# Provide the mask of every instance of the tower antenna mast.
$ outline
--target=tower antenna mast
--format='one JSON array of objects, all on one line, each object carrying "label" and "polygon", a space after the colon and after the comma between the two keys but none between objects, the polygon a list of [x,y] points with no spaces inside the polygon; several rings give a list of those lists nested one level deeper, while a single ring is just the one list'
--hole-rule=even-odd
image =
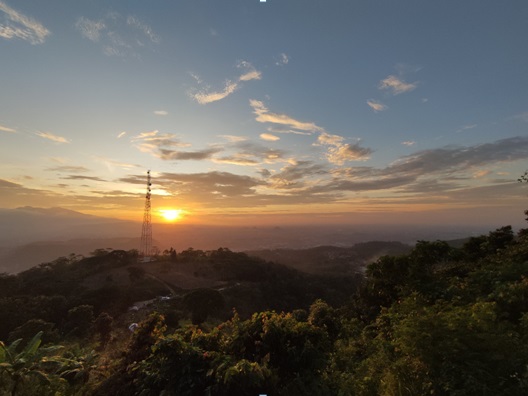
[{"label": "tower antenna mast", "polygon": [[152,235],[151,212],[151,185],[152,187],[150,171],[149,169],[147,172],[147,190],[146,195],[141,238],[140,255],[140,259],[144,262],[151,261],[152,247]]}]

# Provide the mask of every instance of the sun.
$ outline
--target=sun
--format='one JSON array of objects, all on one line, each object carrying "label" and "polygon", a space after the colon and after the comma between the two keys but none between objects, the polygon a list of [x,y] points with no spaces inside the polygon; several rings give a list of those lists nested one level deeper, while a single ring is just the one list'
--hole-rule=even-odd
[{"label": "sun", "polygon": [[164,209],[166,210],[161,210],[159,211],[161,215],[165,220],[170,222],[179,220],[182,216],[183,212],[183,210],[179,209]]}]

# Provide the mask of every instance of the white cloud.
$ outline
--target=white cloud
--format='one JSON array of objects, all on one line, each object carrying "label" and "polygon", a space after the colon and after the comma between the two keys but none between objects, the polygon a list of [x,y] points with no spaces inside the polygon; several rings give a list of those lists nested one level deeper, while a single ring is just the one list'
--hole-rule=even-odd
[{"label": "white cloud", "polygon": [[6,15],[3,23],[0,23],[0,37],[7,39],[19,38],[29,42],[32,44],[40,44],[44,43],[46,38],[51,32],[41,24],[35,20],[22,14],[10,7],[4,2],[0,0],[0,11]]},{"label": "white cloud", "polygon": [[126,135],[127,132],[123,131],[124,132],[119,133],[117,137],[118,139]]},{"label": "white cloud", "polygon": [[457,130],[457,132],[461,132],[472,129],[476,128],[479,125],[477,124],[470,124],[472,125],[468,125],[464,126]]},{"label": "white cloud", "polygon": [[359,144],[341,144],[343,145],[338,145],[329,149],[327,155],[328,161],[334,164],[342,165],[346,162],[351,161],[365,161],[369,159],[372,152],[372,150],[368,148],[360,147]]},{"label": "white cloud", "polygon": [[[223,91],[211,92],[209,86],[198,89],[191,89],[188,93],[189,96],[200,104],[206,104],[221,100],[232,94],[240,87],[241,83],[253,80],[260,80],[262,76],[261,72],[255,69],[253,65],[246,61],[239,61],[236,68],[245,69],[245,72],[238,77],[236,81],[226,80]],[[190,72],[189,74],[200,86],[203,82],[197,74]]]},{"label": "white cloud", "polygon": [[332,135],[325,132],[324,132],[319,135],[317,140],[318,144],[323,145],[340,145],[344,138],[340,136],[336,135]]},{"label": "white cloud", "polygon": [[107,166],[108,169],[112,169],[113,167],[117,167],[128,170],[131,169],[139,167],[141,165],[126,163],[100,156],[97,156],[93,158]]},{"label": "white cloud", "polygon": [[269,141],[276,141],[280,140],[280,137],[271,134],[265,133],[260,134],[260,136],[261,140]]},{"label": "white cloud", "polygon": [[289,63],[289,58],[285,53],[281,53],[280,55],[280,59],[275,63],[277,66],[281,66],[285,65]]},{"label": "white cloud", "polygon": [[237,66],[239,68],[246,69],[247,71],[239,77],[239,81],[241,81],[260,80],[262,77],[261,72],[256,70],[251,63],[250,63],[246,61],[240,61]]},{"label": "white cloud", "polygon": [[415,145],[417,143],[414,141],[405,141],[401,143],[402,145],[411,146]]},{"label": "white cloud", "polygon": [[333,135],[323,132],[318,136],[317,145],[323,145],[330,146],[326,154],[326,157],[329,162],[338,165],[342,165],[346,162],[351,161],[365,161],[369,159],[372,152],[373,151],[369,148],[360,147],[359,142],[354,144],[343,143],[344,139],[342,136],[337,135]]},{"label": "white cloud", "polygon": [[126,56],[139,57],[139,50],[146,48],[148,43],[158,44],[160,39],[151,28],[136,17],[129,15],[126,19],[118,13],[113,12],[108,14],[104,18],[97,20],[93,20],[83,17],[77,19],[75,26],[82,36],[95,43],[99,43],[102,47],[103,53],[109,56]]},{"label": "white cloud", "polygon": [[288,126],[293,129],[304,131],[312,132],[324,132],[324,129],[311,122],[302,122],[294,119],[284,114],[271,113],[266,107],[263,102],[256,100],[250,99],[250,105],[253,109],[256,116],[256,121],[263,123],[270,123]]},{"label": "white cloud", "polygon": [[297,131],[287,127],[279,126],[271,126],[267,128],[268,131],[273,133],[290,134],[306,135],[310,135],[313,133],[311,132],[307,132]]},{"label": "white cloud", "polygon": [[195,93],[190,92],[189,95],[196,101],[200,104],[206,104],[221,100],[225,98],[234,92],[235,92],[238,87],[238,84],[229,80],[225,82],[225,86],[223,90],[219,92],[207,92],[207,90],[203,90]]},{"label": "white cloud", "polygon": [[377,87],[381,90],[386,90],[391,91],[393,95],[396,95],[414,90],[417,86],[418,82],[411,83],[407,83],[397,77],[393,75],[389,75],[388,77],[383,80],[382,79]]},{"label": "white cloud", "polygon": [[133,138],[133,140],[140,140],[153,137],[157,135],[160,132],[157,130],[152,130],[154,131],[144,132],[143,132]]},{"label": "white cloud", "polygon": [[233,143],[245,141],[247,140],[247,138],[242,136],[228,135],[219,135],[219,137],[223,138]]},{"label": "white cloud", "polygon": [[83,17],[79,17],[75,25],[75,26],[82,36],[94,42],[99,42],[101,35],[101,31],[103,31],[106,27],[103,21],[94,21]]},{"label": "white cloud", "polygon": [[367,104],[376,112],[378,112],[383,111],[387,109],[387,106],[377,100],[371,99],[372,100],[367,100]]},{"label": "white cloud", "polygon": [[36,135],[45,139],[47,139],[53,141],[57,143],[70,143],[66,138],[59,136],[53,134],[48,132],[37,132]]},{"label": "white cloud", "polygon": [[192,146],[188,143],[181,142],[176,135],[168,133],[161,134],[156,130],[154,131],[144,132],[132,138],[132,141],[140,151],[150,154],[162,160],[200,160],[211,159],[214,154],[223,151],[223,148],[215,145],[205,149],[194,151],[181,151],[180,148],[186,148]]},{"label": "white cloud", "polygon": [[16,133],[16,130],[0,125],[0,131],[5,132],[12,133]]},{"label": "white cloud", "polygon": [[164,110],[158,110],[154,111],[154,113],[155,115],[164,116],[168,115],[168,112]]},{"label": "white cloud", "polygon": [[158,43],[161,41],[160,40],[159,36],[155,34],[149,26],[145,24],[137,18],[133,16],[128,16],[127,19],[127,25],[131,26],[139,30],[148,38],[154,43]]},{"label": "white cloud", "polygon": [[202,84],[203,82],[203,81],[196,73],[190,72],[189,71],[189,75],[199,84]]}]

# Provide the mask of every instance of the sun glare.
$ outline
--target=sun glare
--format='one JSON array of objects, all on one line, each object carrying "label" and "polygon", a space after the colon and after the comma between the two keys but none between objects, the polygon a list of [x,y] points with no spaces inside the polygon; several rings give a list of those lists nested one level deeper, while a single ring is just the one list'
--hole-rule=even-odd
[{"label": "sun glare", "polygon": [[165,210],[160,210],[161,215],[165,220],[170,222],[179,220],[181,218],[183,211],[180,209],[167,209]]}]

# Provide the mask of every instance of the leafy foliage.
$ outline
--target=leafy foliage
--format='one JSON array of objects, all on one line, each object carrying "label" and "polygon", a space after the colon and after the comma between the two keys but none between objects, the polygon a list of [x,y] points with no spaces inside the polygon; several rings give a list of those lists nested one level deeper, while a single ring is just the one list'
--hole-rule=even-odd
[{"label": "leafy foliage", "polygon": [[[26,395],[38,389],[38,394],[129,395],[251,395],[260,394],[301,395],[523,395],[528,394],[528,232],[521,230],[516,236],[509,225],[482,236],[469,238],[460,248],[443,241],[419,241],[411,251],[395,256],[381,256],[367,267],[360,288],[358,276],[310,275],[223,248],[207,252],[189,249],[177,254],[172,248],[160,257],[166,271],[195,271],[200,279],[221,285],[176,292],[169,298],[154,300],[153,307],[167,314],[169,321],[160,313],[145,314],[125,311],[131,302],[149,298],[161,287],[134,259],[134,253],[99,250],[94,257],[60,259],[13,277],[0,275],[0,283],[11,291],[0,295],[0,336],[13,342],[0,345],[0,390],[6,394]],[[102,270],[121,270],[129,283],[119,286],[110,281],[99,287],[83,288],[85,280]],[[67,340],[66,351],[56,346],[40,347],[43,341],[55,343]],[[132,334],[127,329],[131,319],[140,323]],[[36,334],[25,346],[19,338],[27,339]],[[89,351],[96,348],[100,341],[99,355]],[[60,294],[54,295],[51,287],[57,287]],[[372,245],[364,247],[369,255]]]}]

